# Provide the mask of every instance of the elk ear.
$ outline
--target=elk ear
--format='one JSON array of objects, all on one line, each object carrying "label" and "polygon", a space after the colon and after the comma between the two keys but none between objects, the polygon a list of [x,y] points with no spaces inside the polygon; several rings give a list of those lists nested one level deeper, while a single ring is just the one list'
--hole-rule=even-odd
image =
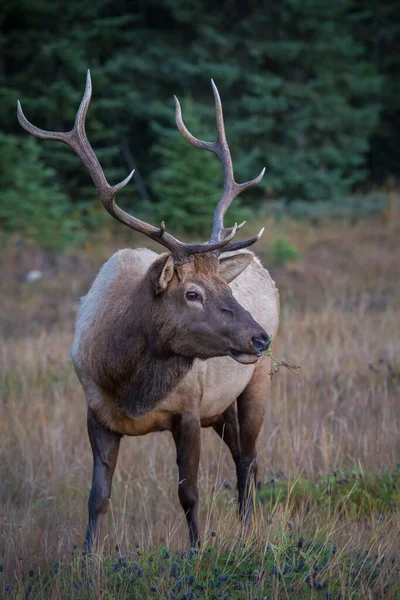
[{"label": "elk ear", "polygon": [[165,257],[155,262],[154,264],[153,277],[151,277],[153,283],[153,287],[155,295],[157,295],[162,292],[165,291],[168,286],[174,275],[174,263],[173,259],[171,255]]},{"label": "elk ear", "polygon": [[234,280],[237,276],[249,266],[253,259],[253,254],[247,253],[242,253],[226,257],[222,257],[219,262],[219,274],[228,284]]}]

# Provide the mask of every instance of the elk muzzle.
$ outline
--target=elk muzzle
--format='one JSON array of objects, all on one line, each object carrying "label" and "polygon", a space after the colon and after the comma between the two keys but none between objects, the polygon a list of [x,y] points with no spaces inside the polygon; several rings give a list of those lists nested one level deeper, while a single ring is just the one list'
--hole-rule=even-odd
[{"label": "elk muzzle", "polygon": [[248,341],[241,344],[237,343],[236,347],[231,347],[229,352],[230,356],[240,363],[245,364],[252,364],[256,362],[262,357],[264,352],[269,348],[271,341],[270,336],[261,327],[257,325],[258,332],[254,334],[250,338],[246,337]]},{"label": "elk muzzle", "polygon": [[257,353],[262,353],[268,350],[269,346],[270,346],[271,340],[270,336],[266,333],[259,335],[258,337],[254,336],[252,339],[252,345],[254,349],[255,349]]}]

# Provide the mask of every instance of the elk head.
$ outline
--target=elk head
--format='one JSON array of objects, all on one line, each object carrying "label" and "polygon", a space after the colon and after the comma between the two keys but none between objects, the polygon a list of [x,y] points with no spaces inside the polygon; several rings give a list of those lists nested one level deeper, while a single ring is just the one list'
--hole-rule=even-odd
[{"label": "elk head", "polygon": [[128,184],[134,172],[130,173],[126,179],[113,187],[108,184],[100,164],[86,136],[85,121],[92,91],[90,74],[88,71],[85,92],[78,110],[73,130],[66,132],[51,132],[34,127],[26,118],[18,101],[18,119],[23,128],[38,138],[61,141],[71,147],[87,168],[103,204],[107,211],[116,219],[131,228],[144,234],[169,250],[151,265],[144,284],[153,297],[156,308],[150,315],[155,327],[155,347],[162,341],[160,351],[195,358],[208,358],[227,355],[242,363],[255,363],[271,343],[267,333],[235,299],[228,284],[250,264],[253,255],[241,253],[220,258],[222,253],[243,249],[255,243],[262,235],[263,229],[253,238],[242,241],[232,241],[237,231],[244,223],[226,229],[223,224],[223,218],[233,199],[243,191],[255,185],[262,179],[265,169],[254,179],[241,185],[235,182],[231,157],[225,134],[221,101],[216,86],[212,80],[215,101],[218,136],[215,142],[202,141],[192,136],[183,123],[179,101],[175,96],[177,127],[186,139],[195,147],[215,153],[222,162],[224,171],[224,190],[215,210],[211,238],[206,244],[185,244],[166,232],[164,221],[159,228],[149,224],[123,211],[115,202],[115,195]]},{"label": "elk head", "polygon": [[152,343],[159,346],[159,353],[171,353],[193,358],[208,358],[227,355],[242,363],[255,363],[269,345],[270,338],[233,296],[228,284],[249,265],[252,259],[251,253],[243,253],[220,259],[210,254],[195,255],[192,261],[176,266],[171,255],[162,255],[150,268],[146,282],[154,299],[154,303],[149,318],[153,323],[154,339]]}]

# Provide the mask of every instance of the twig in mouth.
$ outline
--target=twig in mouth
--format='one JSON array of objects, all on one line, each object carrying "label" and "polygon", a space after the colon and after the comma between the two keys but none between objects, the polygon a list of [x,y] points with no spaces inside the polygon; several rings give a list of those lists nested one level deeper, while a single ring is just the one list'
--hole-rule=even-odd
[{"label": "twig in mouth", "polygon": [[270,377],[272,380],[273,375],[279,371],[281,367],[285,367],[292,373],[296,375],[301,383],[302,380],[297,370],[301,368],[301,366],[293,365],[290,364],[285,361],[277,360],[272,354],[272,337],[271,342],[269,348],[264,354],[270,358],[271,358],[272,364],[271,370],[269,372]]},{"label": "twig in mouth", "polygon": [[271,358],[273,362],[273,366],[269,372],[270,377],[272,378],[275,373],[279,372],[280,367],[284,367],[297,376],[300,381],[302,381],[302,380],[297,370],[301,368],[301,366],[293,365],[291,365],[285,361],[281,361],[272,356],[272,354],[271,353]]}]

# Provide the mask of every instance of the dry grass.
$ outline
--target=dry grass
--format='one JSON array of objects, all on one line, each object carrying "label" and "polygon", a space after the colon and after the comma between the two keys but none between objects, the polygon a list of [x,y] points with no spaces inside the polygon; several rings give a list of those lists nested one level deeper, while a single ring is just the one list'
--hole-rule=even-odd
[{"label": "dry grass", "polygon": [[[258,443],[260,481],[266,482],[278,472],[289,478],[289,489],[299,477],[314,481],[336,469],[358,467],[362,474],[378,473],[384,468],[393,469],[400,459],[400,395],[399,332],[400,262],[396,245],[400,232],[400,222],[324,230],[282,224],[279,230],[298,245],[304,258],[301,263],[272,273],[281,291],[282,316],[279,337],[274,343],[273,355],[301,366],[302,383],[284,369],[274,377],[264,425]],[[78,299],[91,282],[99,265],[116,246],[110,243],[88,249],[84,256],[51,257],[13,245],[7,253],[0,282],[2,297],[1,325],[4,333],[0,348],[1,375],[0,384],[0,564],[0,597],[6,593],[7,582],[14,582],[15,597],[24,598],[16,583],[30,569],[42,569],[51,562],[69,563],[74,544],[81,545],[86,522],[86,505],[91,477],[91,455],[86,433],[85,403],[68,355],[73,333],[73,319]],[[112,503],[106,523],[104,548],[107,552],[117,544],[128,552],[138,540],[142,548],[165,546],[182,549],[187,543],[184,519],[177,500],[175,454],[168,432],[123,441],[114,481]],[[339,550],[337,558],[362,546],[380,558],[398,557],[400,546],[398,511],[371,512],[350,518],[344,506],[327,512],[309,508],[309,497],[294,505],[290,492],[284,503],[277,502],[272,510],[260,507],[254,542],[259,549],[270,542],[275,547],[283,530],[325,541],[333,539]],[[221,548],[233,548],[238,540],[234,506],[234,470],[232,461],[213,431],[203,431],[200,473],[201,515],[206,537],[212,545],[211,530],[215,530]],[[388,584],[386,597],[398,597],[390,585],[399,585],[396,561],[383,579],[360,588],[360,596],[351,596],[342,579],[342,597],[380,598]],[[23,281],[27,269],[42,268],[45,277],[33,285]],[[52,585],[39,597],[54,598],[74,597]],[[284,598],[290,593],[278,587],[269,597]]]}]

